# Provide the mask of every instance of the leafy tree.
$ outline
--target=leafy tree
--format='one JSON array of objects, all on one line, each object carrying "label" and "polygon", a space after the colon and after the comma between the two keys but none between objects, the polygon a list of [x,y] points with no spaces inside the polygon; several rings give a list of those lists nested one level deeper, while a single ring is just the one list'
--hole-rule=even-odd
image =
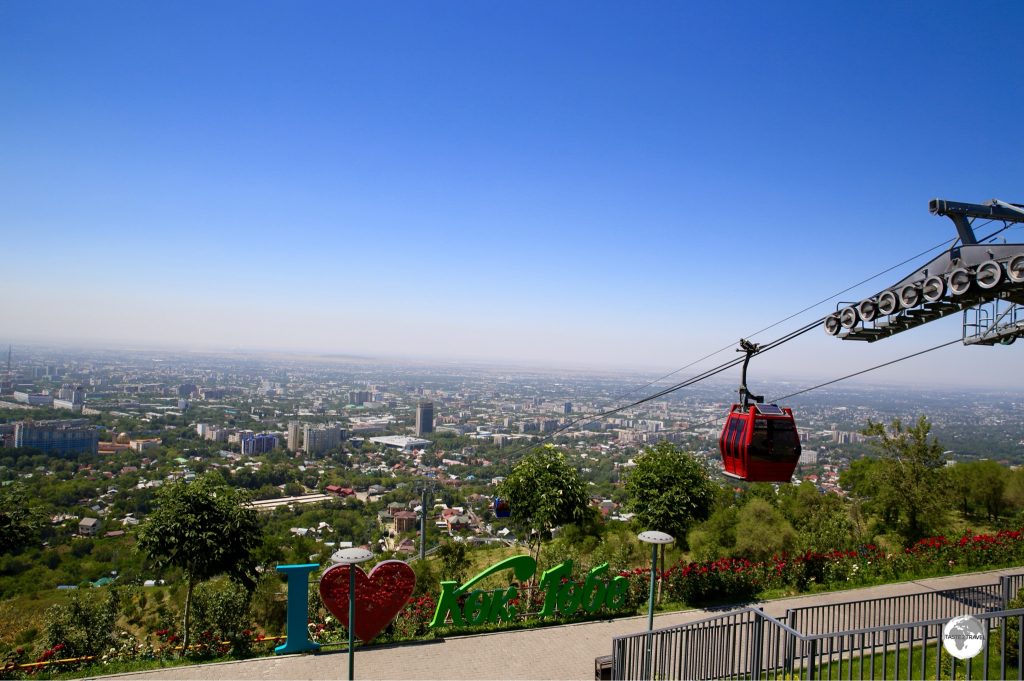
[{"label": "leafy tree", "polygon": [[471,562],[468,558],[465,544],[461,542],[445,541],[440,544],[437,550],[437,554],[441,561],[441,580],[463,582]]},{"label": "leafy tree", "polygon": [[815,485],[806,481],[798,485],[786,485],[781,487],[779,493],[779,507],[798,534],[798,548],[804,551],[823,552],[839,549],[853,548],[858,542],[859,534],[846,503],[836,494],[821,494]]},{"label": "leafy tree", "polygon": [[228,486],[216,474],[208,474],[190,483],[180,481],[163,487],[159,492],[155,509],[139,527],[138,546],[158,569],[181,568],[187,582],[183,628],[183,654],[188,649],[192,598],[196,584],[224,573],[250,590],[255,587],[256,553],[263,540],[262,529],[255,510],[245,505],[248,500],[247,493]]},{"label": "leafy tree", "polygon": [[[635,466],[626,479],[627,508],[634,513],[638,523],[644,529],[662,531],[674,536],[681,545],[686,543],[686,534],[694,523],[708,518],[716,499],[716,485],[712,482],[706,469],[695,458],[669,442],[661,442],[652,447],[646,448],[640,456],[635,459]],[[661,567],[664,572],[665,545],[661,545]]]},{"label": "leafy tree", "polygon": [[554,527],[583,520],[588,498],[584,485],[577,472],[566,460],[564,454],[549,445],[533,451],[518,462],[511,472],[499,486],[498,495],[509,501],[511,511],[510,519],[513,524],[536,531],[536,550],[538,557],[543,538]]},{"label": "leafy tree", "polygon": [[942,446],[933,438],[929,438],[930,424],[922,415],[914,425],[906,427],[896,418],[887,429],[882,424],[869,421],[864,433],[878,438],[873,444],[879,454],[878,463],[870,469],[870,486],[876,493],[872,505],[885,524],[898,535],[907,547],[920,539],[935,534],[941,534],[946,525],[946,510],[948,502],[945,480],[942,470],[945,465]]},{"label": "leafy tree", "polygon": [[24,486],[19,483],[5,487],[0,487],[0,555],[18,551],[37,542],[45,522],[45,515],[40,507],[30,502],[31,497]]},{"label": "leafy tree", "polygon": [[790,552],[796,547],[797,533],[779,510],[762,498],[752,498],[738,512],[735,532],[736,542],[732,554],[755,560],[766,560],[774,555]]},{"label": "leafy tree", "polygon": [[706,521],[695,528],[689,533],[688,542],[697,560],[712,560],[728,554],[736,544],[736,528],[738,520],[738,509],[734,506],[723,506],[716,509]]},{"label": "leafy tree", "polygon": [[1012,512],[1018,512],[1024,509],[1024,470],[1018,470],[1007,471],[1004,493],[1004,500]]},{"label": "leafy tree", "polygon": [[694,523],[708,518],[715,500],[716,490],[705,468],[695,458],[667,441],[646,449],[635,461],[635,465],[625,482],[628,495],[627,508],[634,513],[639,524],[645,529],[662,531],[685,541],[686,533]]},{"label": "leafy tree", "polygon": [[1007,505],[1004,499],[1004,492],[1007,480],[1007,469],[992,460],[982,460],[968,463],[971,497],[978,508],[984,511],[991,520],[997,520],[1006,510]]}]

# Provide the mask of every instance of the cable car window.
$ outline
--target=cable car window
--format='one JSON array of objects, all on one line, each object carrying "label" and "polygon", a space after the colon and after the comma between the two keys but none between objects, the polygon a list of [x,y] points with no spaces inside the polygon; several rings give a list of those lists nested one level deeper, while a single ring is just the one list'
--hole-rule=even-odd
[{"label": "cable car window", "polygon": [[730,423],[730,431],[728,439],[730,444],[733,448],[733,455],[738,455],[740,446],[741,446],[742,436],[745,424],[745,419],[741,418],[733,418]]},{"label": "cable car window", "polygon": [[765,428],[755,428],[748,449],[749,458],[773,461],[786,460],[791,458],[799,451],[799,440],[798,435],[791,421],[787,419],[772,419],[767,421]]}]

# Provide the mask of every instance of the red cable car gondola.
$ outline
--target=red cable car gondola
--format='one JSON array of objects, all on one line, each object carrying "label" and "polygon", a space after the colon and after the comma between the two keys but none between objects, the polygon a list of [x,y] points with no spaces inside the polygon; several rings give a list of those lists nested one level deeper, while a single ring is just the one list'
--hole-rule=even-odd
[{"label": "red cable car gondola", "polygon": [[743,366],[740,394],[741,403],[732,405],[719,439],[719,446],[727,476],[753,482],[790,482],[801,453],[801,445],[791,409],[763,403],[764,398],[750,393],[746,386],[746,372],[750,357],[758,351],[758,346],[745,340],[740,340],[741,350],[747,353]]}]

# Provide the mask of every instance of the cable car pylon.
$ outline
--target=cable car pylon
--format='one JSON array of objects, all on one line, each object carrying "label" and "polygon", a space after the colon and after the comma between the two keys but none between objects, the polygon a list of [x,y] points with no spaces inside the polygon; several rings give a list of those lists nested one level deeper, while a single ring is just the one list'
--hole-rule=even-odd
[{"label": "cable car pylon", "polygon": [[994,199],[983,205],[934,199],[929,202],[929,211],[934,215],[948,217],[954,224],[958,236],[950,249],[900,281],[873,296],[855,303],[840,303],[836,312],[825,318],[824,327],[827,333],[843,340],[860,340],[872,342],[959,312],[964,311],[962,339],[964,344],[1008,344],[1024,334],[1024,244],[979,242],[973,223],[978,220],[1003,222],[1003,229],[1024,222],[1024,206]]}]

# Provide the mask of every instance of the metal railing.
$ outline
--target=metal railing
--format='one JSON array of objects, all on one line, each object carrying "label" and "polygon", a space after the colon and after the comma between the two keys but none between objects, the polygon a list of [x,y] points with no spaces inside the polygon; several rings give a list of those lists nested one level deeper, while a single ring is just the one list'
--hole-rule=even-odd
[{"label": "metal railing", "polygon": [[[1016,641],[1024,641],[1024,609],[1007,610],[1009,602],[1024,585],[1024,574],[1000,577],[999,582],[987,585],[791,609],[779,620],[756,608],[744,608],[689,624],[614,638],[611,677],[615,679],[656,679],[869,678],[934,678],[972,672],[972,666],[983,665],[983,678],[1006,678],[1009,670],[1019,679],[1024,672],[1019,644],[1007,646],[1009,628],[1017,633]],[[942,650],[942,628],[953,616],[972,615],[982,623],[986,638],[983,659],[960,662]]]},{"label": "metal railing", "polygon": [[951,617],[983,611],[995,611],[1006,607],[1001,582],[984,585],[887,597],[789,609],[783,619],[788,625],[805,634],[815,634],[900,624],[908,622]]}]

